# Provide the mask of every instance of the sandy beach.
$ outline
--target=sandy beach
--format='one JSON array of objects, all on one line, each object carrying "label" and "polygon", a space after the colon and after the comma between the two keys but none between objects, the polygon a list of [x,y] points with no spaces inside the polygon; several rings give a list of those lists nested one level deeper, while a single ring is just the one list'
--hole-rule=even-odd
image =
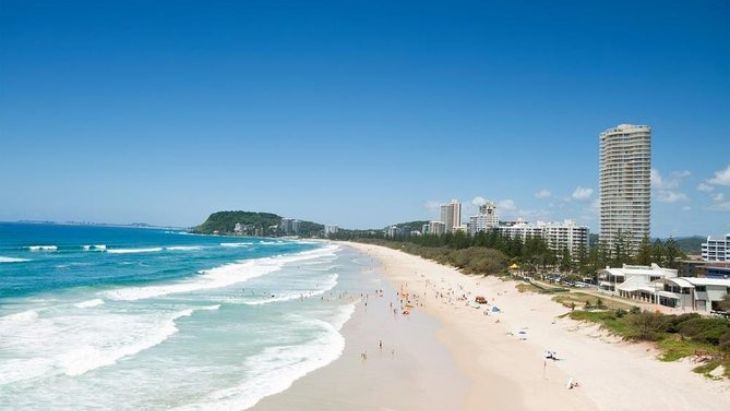
[{"label": "sandy beach", "polygon": [[[394,290],[409,294],[413,307],[409,316],[387,314],[390,299],[369,297],[368,308],[361,304],[356,314],[342,331],[348,343],[343,356],[332,364],[295,382],[291,389],[261,401],[256,409],[402,409],[597,410],[636,410],[656,407],[671,410],[727,410],[730,406],[730,383],[713,381],[690,371],[694,365],[690,361],[662,362],[656,359],[657,352],[647,344],[629,344],[607,335],[595,326],[556,317],[568,311],[545,295],[517,292],[514,282],[491,277],[466,276],[451,268],[388,248],[364,244],[348,243],[353,248],[372,257],[377,270],[389,284],[385,294]],[[499,308],[500,313],[487,315],[458,299],[464,295],[470,300],[481,294]],[[395,358],[388,358],[388,348],[381,353],[375,346],[380,335],[386,335],[398,347]],[[547,350],[556,352],[557,361],[545,359]],[[579,382],[579,387],[568,389],[569,381]],[[362,360],[359,353],[368,351],[368,360]]]},{"label": "sandy beach", "polygon": [[[346,344],[343,354],[338,360],[294,382],[291,388],[277,395],[265,398],[255,406],[255,410],[311,409],[322,410],[430,410],[463,409],[465,396],[470,382],[457,366],[453,355],[436,336],[442,328],[439,321],[423,311],[415,311],[412,315],[404,316],[399,312],[392,312],[399,304],[397,293],[381,275],[378,260],[371,258],[366,274],[371,289],[366,291],[353,316],[344,326],[341,332],[345,336]],[[382,293],[375,293],[375,289],[382,289]]]}]

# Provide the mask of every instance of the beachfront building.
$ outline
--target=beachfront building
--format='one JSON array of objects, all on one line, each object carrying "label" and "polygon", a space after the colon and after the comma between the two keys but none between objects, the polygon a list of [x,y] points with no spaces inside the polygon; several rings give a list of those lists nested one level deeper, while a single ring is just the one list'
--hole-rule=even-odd
[{"label": "beachfront building", "polygon": [[234,227],[234,233],[239,234],[240,234],[243,232],[244,228],[242,224],[240,223],[236,223]]},{"label": "beachfront building", "polygon": [[432,235],[441,235],[445,234],[445,227],[446,227],[444,223],[440,221],[431,221],[428,225],[428,233]]},{"label": "beachfront building", "polygon": [[398,227],[397,225],[393,225],[385,228],[385,233],[386,237],[394,238],[395,237],[401,237],[411,235],[419,235],[421,234],[418,230],[410,231],[408,227]]},{"label": "beachfront building", "polygon": [[657,295],[657,289],[652,283],[658,280],[668,278],[676,278],[679,272],[675,269],[662,268],[655,264],[650,266],[630,265],[625,264],[620,268],[613,268],[607,267],[598,273],[599,286],[602,290],[607,291],[620,296],[650,302],[654,302]]},{"label": "beachfront building", "polygon": [[299,220],[292,218],[282,218],[278,228],[284,235],[298,234],[299,228]]},{"label": "beachfront building", "polygon": [[479,232],[483,232],[497,227],[499,224],[498,218],[496,212],[496,203],[488,201],[479,206],[479,211],[477,215],[470,217],[469,226],[469,234],[474,235]]},{"label": "beachfront building", "polygon": [[324,235],[327,236],[333,235],[337,234],[338,230],[339,229],[337,225],[325,225],[324,228]]},{"label": "beachfront building", "polygon": [[709,235],[706,242],[702,244],[702,257],[704,261],[713,262],[730,262],[730,234],[726,234],[724,238],[714,239]]},{"label": "beachfront building", "polygon": [[508,223],[510,225],[503,225],[496,228],[503,236],[511,238],[520,238],[523,242],[529,238],[532,238],[540,236],[542,232],[540,228],[535,225],[530,225],[527,221],[520,219],[516,220],[516,221]]},{"label": "beachfront building", "polygon": [[461,216],[462,206],[459,201],[454,199],[450,202],[446,204],[441,205],[441,217],[440,221],[444,224],[445,230],[447,232],[453,232],[462,225],[461,220]]},{"label": "beachfront building", "polygon": [[600,133],[600,241],[612,250],[620,239],[624,242],[625,248],[629,255],[635,254],[643,238],[650,236],[651,164],[651,127],[643,125],[622,124]]},{"label": "beachfront building", "polygon": [[719,304],[730,292],[730,279],[683,277],[675,278],[663,278],[655,281],[652,285],[656,286],[656,294],[658,298],[658,303],[670,307],[686,310],[706,312],[709,311],[719,311]]},{"label": "beachfront building", "polygon": [[497,228],[503,235],[512,238],[520,238],[523,242],[529,238],[538,237],[544,239],[550,249],[557,253],[562,253],[566,248],[572,256],[581,248],[588,250],[589,232],[588,226],[579,226],[572,220],[566,220],[562,222],[543,222],[539,221],[534,226],[521,220],[509,226],[501,226]]},{"label": "beachfront building", "polygon": [[586,226],[579,226],[572,220],[564,220],[563,222],[545,223],[538,222],[538,226],[542,229],[541,237],[547,242],[549,248],[554,251],[561,252],[566,249],[573,256],[582,248],[586,253],[589,247],[589,228]]}]

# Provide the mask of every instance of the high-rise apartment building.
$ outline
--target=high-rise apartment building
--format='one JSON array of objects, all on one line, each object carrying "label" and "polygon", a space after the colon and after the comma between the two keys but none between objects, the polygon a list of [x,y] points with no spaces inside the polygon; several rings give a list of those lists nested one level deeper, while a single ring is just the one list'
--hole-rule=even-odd
[{"label": "high-rise apartment building", "polygon": [[730,262],[730,234],[727,234],[724,238],[714,239],[708,235],[707,242],[702,243],[702,256],[704,261],[717,262]]},{"label": "high-rise apartment building", "polygon": [[498,218],[496,212],[496,203],[488,201],[484,204],[480,205],[478,214],[470,217],[469,226],[469,232],[471,235],[497,227],[499,224]]},{"label": "high-rise apartment building", "polygon": [[622,124],[600,133],[600,241],[614,251],[617,241],[622,237],[626,253],[634,255],[643,238],[650,235],[650,211],[651,127],[643,125]]},{"label": "high-rise apartment building", "polygon": [[572,220],[566,220],[562,222],[542,222],[538,221],[535,225],[522,221],[512,225],[499,226],[497,230],[504,236],[512,238],[518,238],[524,241],[530,238],[535,238],[539,237],[543,239],[551,250],[559,254],[567,249],[568,253],[574,256],[582,247],[584,251],[588,250],[589,240],[589,228],[586,226],[579,226]]},{"label": "high-rise apartment building", "polygon": [[428,225],[428,233],[432,235],[441,235],[445,233],[445,226],[443,222],[439,221],[431,221]]},{"label": "high-rise apartment building", "polygon": [[461,227],[461,203],[457,200],[453,200],[449,203],[441,205],[441,217],[440,221],[444,224],[446,232],[454,232],[457,228]]},{"label": "high-rise apartment building", "polygon": [[299,228],[299,220],[291,218],[282,218],[279,227],[279,231],[286,235],[294,234],[298,234]]}]

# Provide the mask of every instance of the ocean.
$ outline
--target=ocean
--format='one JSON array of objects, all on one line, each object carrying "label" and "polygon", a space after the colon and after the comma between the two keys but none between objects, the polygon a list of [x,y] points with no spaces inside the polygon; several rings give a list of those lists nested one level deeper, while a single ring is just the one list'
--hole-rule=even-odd
[{"label": "ocean", "polygon": [[297,379],[337,359],[346,344],[339,330],[352,314],[361,293],[369,286],[365,271],[370,262],[354,252],[326,242],[195,235],[175,230],[62,225],[0,223],[0,409],[245,409],[253,406],[262,398],[285,390]]}]

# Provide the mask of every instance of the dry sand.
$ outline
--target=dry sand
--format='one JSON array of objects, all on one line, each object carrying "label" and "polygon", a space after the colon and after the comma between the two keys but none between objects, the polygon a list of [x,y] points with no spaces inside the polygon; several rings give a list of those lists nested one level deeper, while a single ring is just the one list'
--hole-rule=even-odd
[{"label": "dry sand", "polygon": [[[342,330],[347,342],[343,355],[335,362],[300,379],[284,392],[262,400],[255,410],[305,409],[310,410],[581,410],[730,410],[730,382],[709,380],[690,371],[695,366],[688,361],[666,363],[656,359],[657,352],[645,344],[627,344],[607,335],[595,326],[556,317],[569,311],[545,295],[517,292],[514,282],[491,277],[467,276],[452,268],[384,247],[353,243],[346,244],[371,258],[374,271],[385,280],[372,287],[385,289],[383,297],[369,296],[367,308],[362,302],[353,317]],[[462,295],[471,300],[481,294],[502,310],[499,314],[484,315],[484,306],[477,310],[457,298]],[[410,316],[393,315],[390,303],[399,304],[395,289],[408,294],[414,307]],[[556,352],[559,362],[545,359],[546,349]],[[578,388],[567,389],[569,379],[580,383]],[[517,338],[519,330],[526,333],[525,339]],[[361,352],[367,352],[368,360],[360,359]],[[385,343],[382,351],[377,347],[380,339]]]},{"label": "dry sand", "polygon": [[[656,352],[645,344],[627,344],[607,336],[596,327],[557,317],[568,311],[545,295],[517,292],[514,282],[501,280],[493,277],[466,276],[452,268],[384,247],[360,244],[349,244],[354,248],[379,260],[382,265],[381,271],[395,288],[406,287],[410,292],[427,296],[420,298],[424,311],[441,322],[440,338],[454,355],[458,365],[472,381],[464,402],[465,409],[606,410],[635,410],[652,409],[675,410],[730,410],[730,384],[726,381],[711,381],[691,371],[693,365],[689,361],[663,362],[656,359]],[[455,298],[463,293],[471,300],[477,295],[482,295],[501,309],[501,313],[487,316]],[[559,361],[545,360],[545,350],[556,351]],[[569,390],[566,385],[570,378],[580,383],[580,387]],[[436,297],[436,291],[450,296],[449,289],[455,292],[451,299]],[[515,335],[520,329],[528,333],[525,340],[518,339]]]},{"label": "dry sand", "polygon": [[[372,288],[363,291],[366,296],[358,305],[352,318],[346,323],[341,331],[346,340],[345,350],[340,358],[328,366],[315,371],[296,381],[284,392],[261,400],[253,409],[260,411],[277,410],[462,410],[469,381],[457,366],[453,356],[436,336],[441,327],[437,320],[424,312],[416,312],[408,316],[393,313],[393,307],[398,307],[398,295],[376,271],[377,261],[371,258],[370,267],[363,274]],[[375,295],[375,289],[383,289],[382,297]],[[362,352],[367,354],[366,361],[361,358]],[[383,344],[382,351],[379,346],[381,340]]]}]

